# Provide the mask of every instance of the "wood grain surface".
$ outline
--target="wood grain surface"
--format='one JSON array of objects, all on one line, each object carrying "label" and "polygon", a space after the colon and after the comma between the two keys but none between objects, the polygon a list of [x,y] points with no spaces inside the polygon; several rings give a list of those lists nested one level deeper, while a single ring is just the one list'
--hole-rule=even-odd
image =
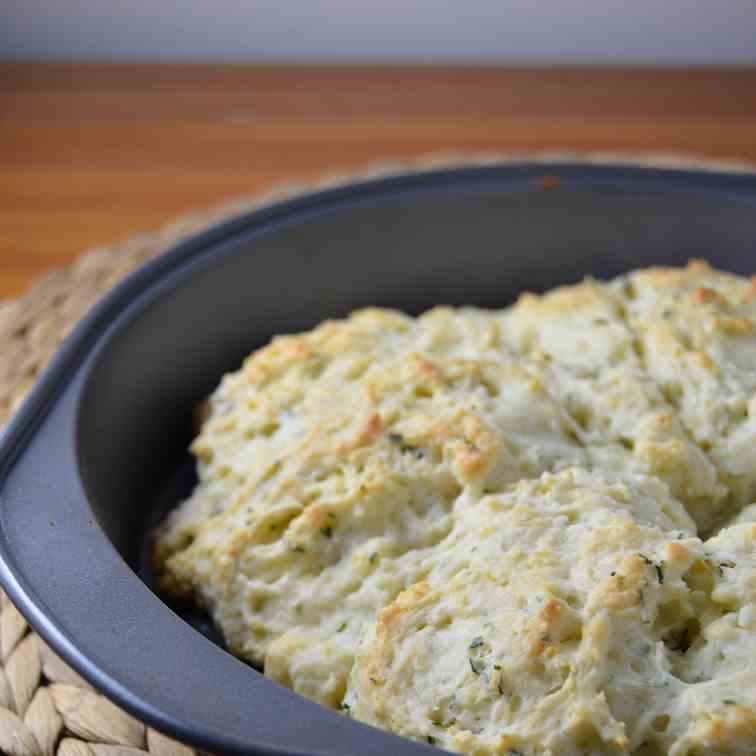
[{"label": "wood grain surface", "polygon": [[0,64],[0,299],[17,295],[44,270],[65,264],[84,250],[151,228],[175,215],[242,194],[253,192],[274,181],[294,177],[312,179],[325,171],[353,169],[377,158],[411,156],[439,150],[504,151],[551,149],[673,151],[712,157],[756,159],[756,69],[562,69],[451,67],[251,67]]}]

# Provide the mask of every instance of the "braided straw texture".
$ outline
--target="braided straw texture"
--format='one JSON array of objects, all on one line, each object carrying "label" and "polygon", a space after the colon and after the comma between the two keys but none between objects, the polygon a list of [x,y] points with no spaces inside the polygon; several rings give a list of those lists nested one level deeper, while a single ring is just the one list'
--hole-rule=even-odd
[{"label": "braided straw texture", "polygon": [[[533,154],[448,154],[427,156],[410,161],[382,161],[350,175],[329,175],[316,182],[279,184],[263,194],[240,198],[176,220],[151,233],[140,234],[118,244],[89,251],[68,268],[47,274],[15,301],[0,302],[0,428],[10,419],[38,376],[75,324],[106,291],[139,265],[184,238],[220,220],[310,191],[345,183],[432,168],[512,162],[570,162],[607,163],[669,168],[747,172],[756,170],[756,166],[736,160],[703,161],[689,156],[554,152]],[[61,659],[31,630],[23,616],[0,590],[0,753],[15,756],[194,756],[196,752],[143,725],[101,696]]]}]

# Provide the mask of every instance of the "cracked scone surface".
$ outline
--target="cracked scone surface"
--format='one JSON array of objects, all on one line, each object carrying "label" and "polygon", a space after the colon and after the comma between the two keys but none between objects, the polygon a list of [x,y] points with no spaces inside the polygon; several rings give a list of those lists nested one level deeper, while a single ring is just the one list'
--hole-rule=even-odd
[{"label": "cracked scone surface", "polygon": [[[756,345],[753,282],[694,263],[683,269],[650,269],[606,283],[593,281],[523,298],[503,311],[437,308],[416,319],[386,310],[364,310],[301,335],[276,338],[224,379],[208,402],[201,430],[193,445],[200,480],[191,498],[169,516],[156,535],[154,553],[164,591],[193,598],[210,611],[231,649],[303,695],[401,733],[471,753],[623,753],[642,746],[649,753],[734,753],[756,748],[750,703],[741,692],[754,682],[729,680],[736,671],[710,656],[718,642],[727,660],[752,655],[751,519],[747,513],[713,540],[700,542],[756,498],[753,430]],[[568,635],[534,653],[527,631],[547,621],[538,613],[551,605]],[[467,696],[453,726],[437,717],[456,688]],[[445,660],[467,660],[467,669],[420,663],[434,645]],[[493,623],[496,632],[463,637],[473,624]],[[367,670],[381,663],[386,684],[376,686]],[[721,539],[738,546],[738,558],[717,552]],[[505,680],[521,679],[528,696],[507,689]],[[471,665],[465,644],[484,636]],[[501,670],[473,670],[496,656]],[[660,563],[668,581],[651,581]],[[442,614],[450,624],[429,631]],[[629,652],[649,647],[641,661]],[[727,684],[742,690],[730,699]]]}]

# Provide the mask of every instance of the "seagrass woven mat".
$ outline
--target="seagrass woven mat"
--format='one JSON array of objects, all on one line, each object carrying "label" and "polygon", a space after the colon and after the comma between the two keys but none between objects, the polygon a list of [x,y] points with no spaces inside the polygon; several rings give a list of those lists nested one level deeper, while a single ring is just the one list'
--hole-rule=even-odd
[{"label": "seagrass woven mat", "polygon": [[[313,190],[376,177],[433,168],[512,162],[579,162],[735,172],[756,171],[756,165],[736,160],[716,161],[677,155],[553,152],[533,154],[444,154],[394,162],[384,161],[348,175],[329,175],[316,182],[279,184],[264,193],[238,199],[174,220],[156,231],[141,234],[112,245],[87,251],[69,268],[49,272],[15,301],[0,302],[0,427],[6,423],[73,326],[103,294],[136,267],[182,239],[214,223],[257,208]],[[146,727],[108,701],[63,663],[30,628],[21,614],[0,590],[0,752],[9,756],[101,756],[193,756],[195,752]]]}]

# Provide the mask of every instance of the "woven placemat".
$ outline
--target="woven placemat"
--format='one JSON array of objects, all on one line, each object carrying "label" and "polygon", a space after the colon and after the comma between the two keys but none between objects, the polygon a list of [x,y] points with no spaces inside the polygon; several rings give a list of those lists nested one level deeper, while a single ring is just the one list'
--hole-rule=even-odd
[{"label": "woven placemat", "polygon": [[[708,160],[677,154],[578,153],[564,151],[533,154],[447,154],[426,156],[409,161],[382,161],[350,175],[330,174],[316,182],[279,184],[262,194],[236,199],[205,211],[181,217],[154,232],[137,235],[121,243],[88,251],[67,269],[49,272],[17,300],[0,303],[0,426],[6,423],[73,326],[106,291],[139,265],[189,235],[223,219],[303,193],[352,181],[433,168],[512,162],[580,162],[736,172],[756,172],[756,165],[737,160]],[[194,751],[145,726],[109,702],[57,657],[29,627],[24,617],[0,590],[0,752],[13,756],[139,756],[149,753],[159,756],[193,756]]]}]

